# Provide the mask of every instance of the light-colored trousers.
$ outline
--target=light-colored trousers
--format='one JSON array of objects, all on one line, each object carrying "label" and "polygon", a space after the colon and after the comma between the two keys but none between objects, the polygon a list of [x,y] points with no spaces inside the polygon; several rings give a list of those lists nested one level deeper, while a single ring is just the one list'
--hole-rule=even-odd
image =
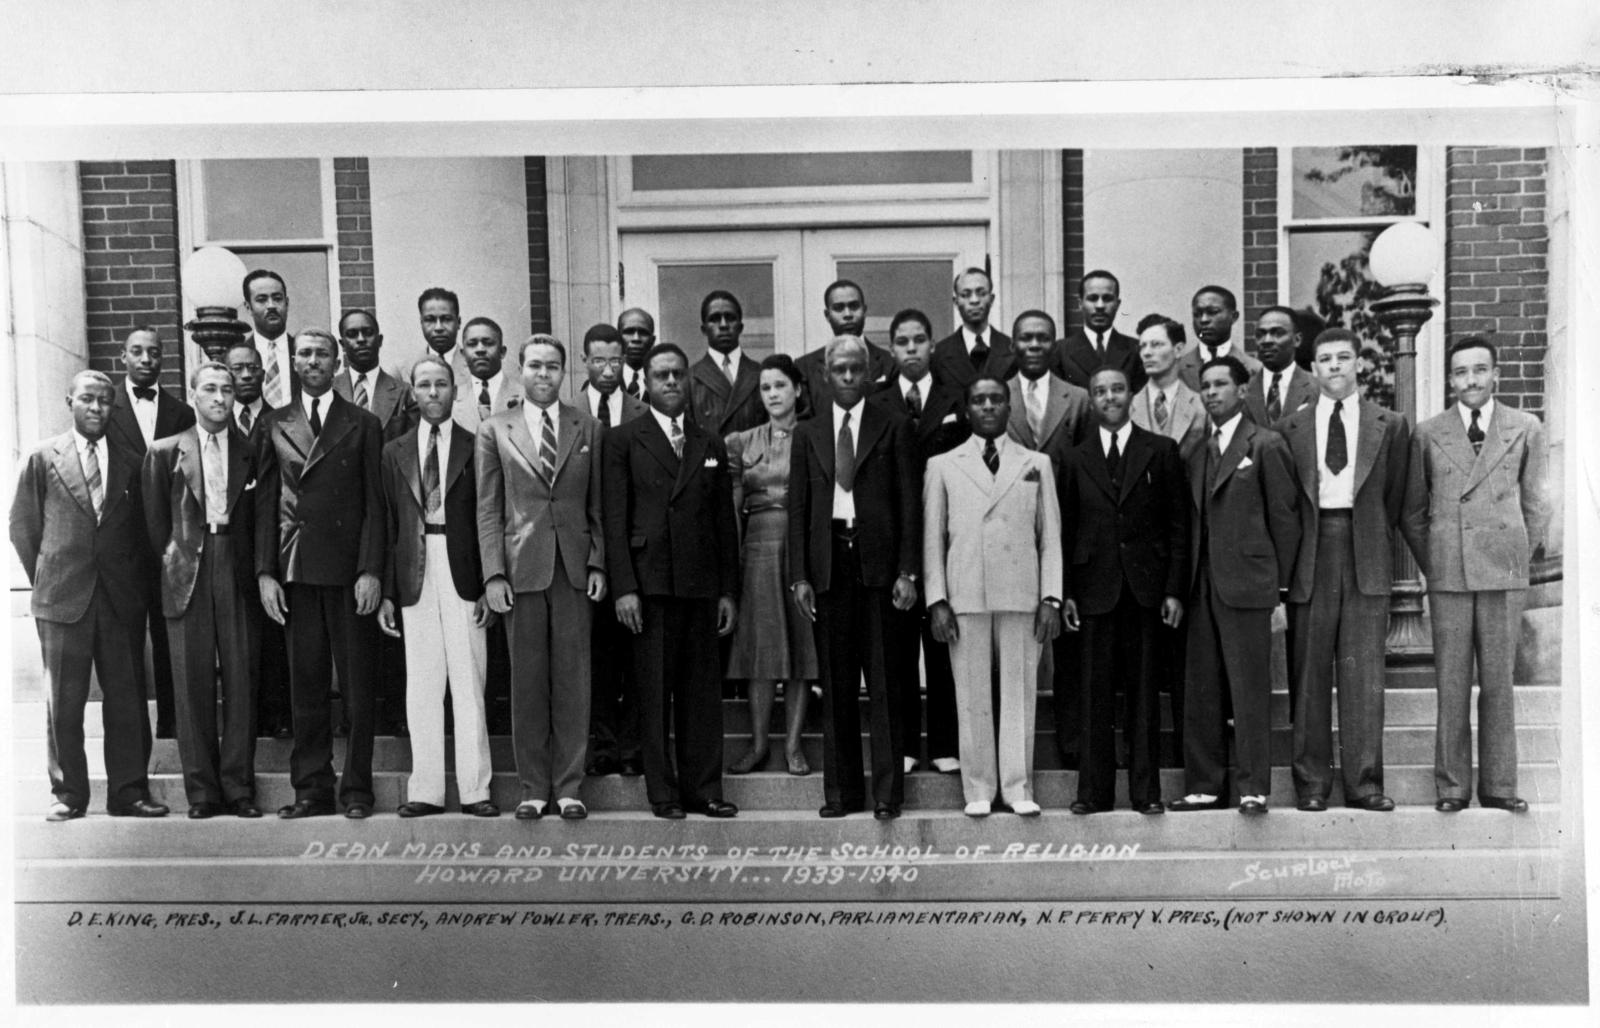
[{"label": "light-colored trousers", "polygon": [[402,609],[407,674],[406,710],[411,739],[413,769],[407,783],[408,800],[444,806],[445,798],[444,700],[448,681],[453,705],[456,779],[462,805],[489,800],[491,762],[484,701],[487,648],[485,630],[472,624],[474,604],[461,598],[454,587],[444,535],[426,535],[424,578],[418,602]]},{"label": "light-colored trousers", "polygon": [[[954,675],[963,794],[966,802],[992,802],[997,791],[1006,803],[1032,799],[1030,776],[1033,763],[1035,709],[1041,645],[1033,639],[1034,612],[1003,612],[980,614],[957,614],[959,638],[949,646]],[[991,669],[998,668],[1001,711],[997,755],[991,687]]]},{"label": "light-colored trousers", "polygon": [[1430,592],[1438,696],[1435,771],[1437,797],[1470,801],[1473,793],[1471,722],[1472,670],[1476,661],[1478,685],[1478,795],[1506,799],[1517,797],[1518,761],[1514,711],[1514,664],[1525,594],[1524,590],[1465,592]]}]

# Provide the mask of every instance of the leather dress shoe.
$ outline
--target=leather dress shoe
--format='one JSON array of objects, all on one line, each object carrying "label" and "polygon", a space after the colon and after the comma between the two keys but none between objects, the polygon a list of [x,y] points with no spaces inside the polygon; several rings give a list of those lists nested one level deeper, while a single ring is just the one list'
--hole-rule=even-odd
[{"label": "leather dress shoe", "polygon": [[280,819],[297,819],[318,816],[329,816],[335,813],[335,807],[331,802],[306,799],[298,799],[293,804],[284,806],[278,810],[277,815]]},{"label": "leather dress shoe", "polygon": [[586,769],[585,774],[589,776],[602,776],[619,774],[621,770],[621,764],[616,758],[608,756],[600,756],[591,761]]},{"label": "leather dress shoe", "polygon": [[1297,810],[1305,812],[1325,812],[1327,809],[1326,801],[1320,797],[1316,796],[1309,796],[1297,800]]},{"label": "leather dress shoe", "polygon": [[1224,802],[1221,798],[1196,800],[1187,796],[1176,800],[1168,801],[1167,809],[1174,812],[1183,812],[1222,809]]},{"label": "leather dress shoe", "polygon": [[1073,802],[1069,808],[1071,813],[1075,815],[1087,815],[1099,812],[1103,809],[1086,801],[1079,800]]},{"label": "leather dress shoe", "polygon": [[108,806],[108,813],[114,817],[156,818],[166,816],[169,812],[169,808],[165,805],[141,798],[130,803],[113,806]]},{"label": "leather dress shoe", "polygon": [[46,816],[46,820],[50,822],[59,822],[83,818],[85,814],[85,808],[71,806],[63,802],[57,801],[52,804],[50,809]]},{"label": "leather dress shoe", "polygon": [[543,817],[544,805],[535,801],[525,800],[520,802],[515,809],[514,816],[516,820],[537,820]]},{"label": "leather dress shoe", "polygon": [[1514,813],[1527,813],[1529,804],[1523,799],[1516,797],[1501,798],[1480,794],[1479,801],[1481,807],[1493,809],[1499,809]]},{"label": "leather dress shoe", "polygon": [[1252,797],[1243,800],[1239,806],[1239,813],[1246,815],[1263,815],[1267,813],[1268,809],[1266,803],[1259,799]]},{"label": "leather dress shoe", "polygon": [[652,812],[655,817],[672,820],[683,820],[687,816],[684,807],[676,802],[669,801],[652,805]]},{"label": "leather dress shoe", "polygon": [[354,802],[346,805],[344,816],[348,819],[360,820],[370,817],[372,810],[371,805],[363,802]]},{"label": "leather dress shoe", "polygon": [[620,772],[623,777],[641,777],[644,773],[643,765],[640,760],[636,759],[623,759],[620,763]]},{"label": "leather dress shoe", "polygon": [[1165,813],[1166,807],[1160,800],[1154,800],[1144,804],[1135,805],[1134,808],[1137,812],[1143,815],[1161,815]]},{"label": "leather dress shoe", "polygon": [[886,803],[880,803],[875,806],[873,815],[876,820],[883,821],[888,821],[898,818],[901,814],[901,809],[899,805]]},{"label": "leather dress shoe", "polygon": [[1436,811],[1443,813],[1458,813],[1466,807],[1466,801],[1458,798],[1441,798],[1436,803],[1435,807]]},{"label": "leather dress shoe", "polygon": [[235,817],[250,819],[261,818],[263,813],[254,800],[247,798],[240,798],[230,802],[227,806],[227,811]]},{"label": "leather dress shoe", "polygon": [[207,819],[215,817],[222,813],[222,807],[220,803],[203,801],[190,805],[186,815],[190,819]]},{"label": "leather dress shoe", "polygon": [[491,818],[500,816],[501,811],[497,804],[490,800],[485,800],[474,803],[461,805],[461,813],[468,815],[483,818]]},{"label": "leather dress shoe", "polygon": [[412,818],[440,814],[444,813],[445,808],[439,805],[418,801],[409,801],[397,807],[397,815],[403,818]]},{"label": "leather dress shoe", "polygon": [[842,803],[829,802],[819,809],[819,816],[826,819],[841,818],[853,813],[859,812],[864,808]]},{"label": "leather dress shoe", "polygon": [[714,819],[724,819],[736,817],[738,810],[737,805],[718,798],[693,805],[685,805],[685,809],[690,812],[695,812]]},{"label": "leather dress shoe", "polygon": [[1380,793],[1379,793],[1346,801],[1346,806],[1350,808],[1359,809],[1375,812],[1389,812],[1394,810],[1394,800]]},{"label": "leather dress shoe", "polygon": [[558,801],[560,819],[567,820],[582,820],[587,818],[587,810],[582,801],[573,799],[563,802]]}]

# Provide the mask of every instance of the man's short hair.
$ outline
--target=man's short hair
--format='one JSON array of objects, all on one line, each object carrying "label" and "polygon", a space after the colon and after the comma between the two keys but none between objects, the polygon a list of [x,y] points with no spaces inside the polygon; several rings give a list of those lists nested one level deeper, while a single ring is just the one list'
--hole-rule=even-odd
[{"label": "man's short hair", "polygon": [[918,322],[931,337],[933,331],[930,320],[926,314],[919,309],[907,308],[897,313],[891,321],[889,331],[891,343],[899,327],[904,323],[910,321]]},{"label": "man's short hair", "polygon": [[372,323],[374,332],[381,332],[378,320],[374,312],[364,308],[349,308],[342,313],[337,326],[341,335],[345,323],[349,318],[359,315],[367,317]]},{"label": "man's short hair", "polygon": [[430,364],[437,366],[446,372],[453,385],[454,381],[454,372],[450,365],[439,355],[430,350],[411,365],[408,377],[410,385],[415,386],[416,380],[416,373],[419,367]]},{"label": "man's short hair", "polygon": [[1007,403],[1010,403],[1010,390],[1006,382],[998,376],[989,374],[981,374],[963,388],[962,403],[963,407],[970,406],[974,390],[980,383],[993,383],[1000,387]]},{"label": "man's short hair", "polygon": [[250,352],[256,355],[258,363],[260,362],[260,355],[252,342],[247,339],[246,340],[234,343],[228,346],[224,354],[225,357],[229,357],[234,351],[242,349]]},{"label": "man's short hair", "polygon": [[1191,306],[1202,294],[1212,293],[1222,297],[1228,310],[1238,312],[1237,301],[1233,292],[1225,287],[1218,285],[1212,284],[1203,286],[1196,291],[1191,299]]},{"label": "man's short hair", "polygon": [[111,378],[103,372],[93,369],[84,369],[75,374],[69,386],[69,396],[76,392],[79,381],[85,379],[115,391],[115,386]]},{"label": "man's short hair", "polygon": [[1125,370],[1118,366],[1106,364],[1098,368],[1090,375],[1088,384],[1091,392],[1097,379],[1103,374],[1112,373],[1116,374],[1123,378],[1126,385],[1131,389],[1131,382]]},{"label": "man's short hair", "polygon": [[683,364],[686,371],[689,365],[689,361],[685,352],[678,345],[668,342],[658,342],[647,351],[644,361],[644,365],[647,370],[655,358],[661,355],[675,355]]},{"label": "man's short hair", "polygon": [[220,372],[228,377],[230,384],[234,383],[231,368],[220,362],[207,360],[201,363],[194,368],[189,377],[189,388],[192,392],[197,387],[200,375],[204,372],[209,371]]},{"label": "man's short hair", "polygon": [[1229,354],[1208,359],[1200,367],[1199,376],[1203,380],[1205,373],[1213,367],[1224,367],[1229,371],[1230,377],[1236,385],[1242,387],[1248,384],[1250,375],[1244,364],[1235,355]]},{"label": "man's short hair", "polygon": [[429,301],[446,301],[451,304],[455,313],[459,318],[460,306],[459,299],[455,293],[447,289],[435,286],[425,290],[419,295],[417,305],[420,314],[425,306]]},{"label": "man's short hair", "polygon": [[1170,342],[1176,347],[1182,347],[1186,341],[1186,334],[1183,325],[1176,320],[1162,313],[1150,313],[1141,318],[1137,324],[1136,329],[1137,335],[1141,336],[1148,328],[1159,325],[1163,327]]},{"label": "man's short hair", "polygon": [[565,368],[567,361],[567,355],[565,346],[562,341],[553,335],[542,333],[535,333],[527,338],[520,346],[518,352],[518,367],[523,364],[526,349],[532,345],[546,345],[554,347],[560,355],[563,368]]},{"label": "man's short hair", "polygon": [[1295,332],[1300,332],[1300,313],[1288,306],[1279,304],[1269,306],[1261,310],[1257,316],[1257,323],[1268,314],[1278,313],[1288,317]]},{"label": "man's short hair", "polygon": [[825,307],[830,301],[831,295],[837,290],[844,288],[854,289],[865,305],[865,293],[861,286],[852,280],[846,279],[839,279],[827,286],[824,291],[824,301]]},{"label": "man's short hair", "polygon": [[1055,319],[1047,312],[1037,309],[1031,309],[1023,312],[1014,319],[1012,327],[1012,337],[1016,336],[1023,321],[1031,319],[1042,319],[1050,325],[1051,335],[1054,339],[1057,334],[1057,325]]},{"label": "man's short hair", "polygon": [[286,284],[281,276],[274,271],[266,269],[256,269],[247,273],[242,282],[242,293],[247,302],[250,296],[250,286],[253,281],[263,278],[270,278],[276,281],[281,289],[287,294]]},{"label": "man's short hair", "polygon": [[138,326],[131,330],[125,338],[123,343],[124,349],[131,343],[134,336],[140,334],[148,334],[154,337],[154,340],[157,346],[163,345],[159,330],[153,325],[146,324]]},{"label": "man's short hair", "polygon": [[462,330],[462,338],[464,339],[468,330],[480,325],[490,328],[494,333],[496,338],[503,343],[504,339],[504,334],[498,323],[486,316],[478,316],[471,319],[464,324]]},{"label": "man's short hair", "polygon": [[[328,343],[331,353],[339,353],[339,341],[327,330],[317,327],[304,328],[292,335],[295,342],[302,336],[310,336],[324,340]],[[293,351],[293,345],[291,345],[291,354]]]},{"label": "man's short hair", "polygon": [[852,335],[837,335],[826,344],[824,355],[824,367],[831,366],[836,356],[844,351],[852,351],[858,353],[864,363],[869,358],[865,342],[859,337]]},{"label": "man's short hair", "polygon": [[1362,348],[1360,337],[1354,331],[1338,326],[1325,329],[1313,341],[1313,355],[1323,346],[1347,342],[1358,356]]},{"label": "man's short hair", "polygon": [[981,275],[985,280],[992,292],[993,288],[993,282],[992,277],[987,270],[975,266],[971,266],[962,271],[953,279],[952,286],[952,292],[957,290],[962,279],[971,275]]},{"label": "man's short hair", "polygon": [[1086,285],[1089,280],[1098,278],[1110,280],[1116,288],[1120,297],[1120,281],[1116,275],[1108,270],[1101,268],[1092,270],[1084,274],[1080,280],[1079,295],[1083,295]]},{"label": "man's short hair", "polygon": [[592,326],[586,331],[582,341],[582,353],[587,357],[590,353],[592,344],[599,343],[623,345],[624,341],[620,330],[610,324],[601,322]]},{"label": "man's short hair", "polygon": [[709,315],[710,305],[717,300],[723,300],[731,303],[735,310],[737,318],[742,321],[742,305],[735,295],[724,289],[714,289],[704,297],[700,306],[700,319],[703,324]]},{"label": "man's short hair", "polygon": [[623,311],[618,315],[617,322],[617,326],[620,331],[620,326],[623,320],[630,314],[637,314],[643,316],[650,325],[651,332],[653,335],[656,329],[656,324],[654,316],[642,308],[634,307]]},{"label": "man's short hair", "polygon": [[1456,353],[1471,349],[1485,349],[1489,354],[1492,366],[1497,366],[1498,361],[1496,347],[1485,337],[1481,335],[1469,335],[1458,340],[1449,346],[1447,353],[1446,368],[1449,368]]}]

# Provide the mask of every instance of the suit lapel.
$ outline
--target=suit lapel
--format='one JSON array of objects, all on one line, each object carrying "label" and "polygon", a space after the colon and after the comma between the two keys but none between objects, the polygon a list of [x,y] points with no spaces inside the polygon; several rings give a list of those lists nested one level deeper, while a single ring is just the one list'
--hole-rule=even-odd
[{"label": "suit lapel", "polygon": [[1052,376],[1047,381],[1048,388],[1045,408],[1041,422],[1038,442],[1041,446],[1052,437],[1066,415],[1068,406],[1068,393],[1066,387],[1067,383]]},{"label": "suit lapel", "polygon": [[249,444],[246,436],[238,430],[236,424],[229,424],[228,492],[226,507],[231,517],[238,501],[250,477],[250,464],[247,449]]},{"label": "suit lapel", "polygon": [[708,447],[709,433],[698,427],[686,423],[683,456],[679,464],[672,494],[674,498],[680,493],[699,468]]},{"label": "suit lapel", "polygon": [[[994,475],[988,497],[987,509],[991,511],[1004,495],[1020,478],[1025,458],[1017,451],[1022,448],[1013,446],[1009,447],[1003,442],[997,440],[997,444],[1001,449],[998,473]],[[980,453],[979,464],[983,471],[987,473],[987,466],[983,464]]]},{"label": "suit lapel", "polygon": [[856,437],[856,465],[858,470],[862,462],[885,432],[887,428],[887,418],[881,412],[873,410],[871,405],[863,403],[860,407],[860,424]]},{"label": "suit lapel", "polygon": [[1180,381],[1171,413],[1171,423],[1174,429],[1172,436],[1178,439],[1183,438],[1199,418],[1205,417],[1203,407],[1196,394]]},{"label": "suit lapel", "polygon": [[107,444],[107,467],[104,477],[104,503],[101,520],[103,521],[112,514],[119,499],[125,495],[128,483],[137,473],[139,466],[139,456],[127,449]]},{"label": "suit lapel", "polygon": [[1084,455],[1084,464],[1089,476],[1104,493],[1115,501],[1117,498],[1114,492],[1106,464],[1105,453],[1102,447],[1098,427],[1091,432],[1089,439],[1084,442],[1081,448]]},{"label": "suit lapel", "polygon": [[1223,454],[1217,472],[1215,484],[1212,491],[1214,495],[1238,467],[1248,452],[1250,440],[1256,430],[1254,423],[1242,418],[1238,423],[1228,448]]},{"label": "suit lapel", "polygon": [[[302,474],[308,471],[341,441],[343,437],[353,430],[355,422],[352,416],[353,403],[338,397],[331,389],[326,395],[329,399],[321,433],[315,437],[315,441],[307,455]],[[308,435],[310,426],[306,424]]]},{"label": "suit lapel", "polygon": [[1375,465],[1384,434],[1384,424],[1378,408],[1369,402],[1362,401],[1358,403],[1358,422],[1355,472],[1352,489],[1352,497],[1358,495],[1365,481]]},{"label": "suit lapel", "polygon": [[648,423],[639,434],[640,441],[647,451],[666,469],[676,475],[680,469],[681,461],[675,456],[669,439],[665,431],[652,413],[648,415]]},{"label": "suit lapel", "polygon": [[[1506,455],[1509,449],[1512,433],[1502,431],[1506,419],[1499,417],[1501,404],[1497,402],[1490,422],[1483,426],[1485,437],[1481,450],[1477,456],[1468,481],[1467,490],[1474,489]],[[1462,439],[1466,440],[1466,431],[1463,425],[1461,429]],[[1467,442],[1467,452],[1471,453],[1471,443]],[[1456,425],[1460,425],[1458,416]]]},{"label": "suit lapel", "polygon": [[1449,410],[1452,416],[1446,421],[1442,441],[1442,447],[1450,458],[1465,473],[1469,474],[1469,482],[1476,481],[1472,476],[1479,455],[1474,453],[1458,410],[1453,405]]},{"label": "suit lapel", "polygon": [[94,508],[77,450],[75,434],[69,432],[57,449],[54,461],[57,473],[61,477],[69,492],[88,515],[94,517]]},{"label": "suit lapel", "polygon": [[1122,483],[1120,494],[1117,498],[1119,503],[1126,499],[1134,484],[1143,473],[1151,458],[1153,452],[1150,440],[1146,433],[1135,425],[1131,428],[1128,438],[1128,443],[1123,454]]},{"label": "suit lapel", "polygon": [[198,435],[200,430],[196,428],[183,433],[178,443],[178,465],[191,494],[201,506],[202,511],[205,511],[204,471],[199,451],[200,441]]},{"label": "suit lapel", "polygon": [[307,459],[317,440],[312,434],[306,412],[300,401],[296,399],[286,406],[287,414],[278,424],[280,431],[302,459]]},{"label": "suit lapel", "polygon": [[759,365],[748,357],[741,355],[727,408],[730,412],[741,406],[758,388],[760,375]]},{"label": "suit lapel", "polygon": [[695,366],[695,377],[699,383],[724,399],[729,395],[732,386],[720,367],[717,357],[722,355],[709,351]]},{"label": "suit lapel", "polygon": [[1010,388],[1010,410],[1008,422],[1008,428],[1013,437],[1024,441],[1030,449],[1036,449],[1042,441],[1035,438],[1026,418],[1026,405],[1023,382],[1024,378],[1019,374],[1013,378]]},{"label": "suit lapel", "polygon": [[1307,499],[1314,507],[1317,503],[1320,485],[1321,461],[1316,451],[1316,420],[1314,410],[1309,417],[1296,422],[1294,430],[1288,433],[1291,450],[1298,469],[1312,468],[1312,475],[1298,475],[1302,491]]},{"label": "suit lapel", "polygon": [[401,437],[401,458],[399,462],[401,471],[419,510],[425,510],[425,498],[422,487],[422,457],[418,451],[418,438],[427,426],[427,422],[423,422],[414,429],[407,432]]},{"label": "suit lapel", "polygon": [[378,418],[381,424],[387,424],[399,401],[400,384],[386,372],[379,368],[375,378],[370,410]]},{"label": "suit lapel", "polygon": [[470,462],[474,446],[473,437],[458,423],[451,429],[451,440],[444,479],[441,485],[441,494],[448,493]]},{"label": "suit lapel", "polygon": [[517,416],[509,419],[506,431],[513,445],[527,461],[529,467],[537,471],[539,466],[538,453],[539,447],[528,426],[523,412],[519,412]]},{"label": "suit lapel", "polygon": [[995,476],[991,475],[982,458],[982,443],[975,434],[956,451],[955,465],[964,473],[987,495],[993,492],[995,485]]},{"label": "suit lapel", "polygon": [[579,423],[576,410],[563,403],[556,403],[556,419],[559,425],[555,470],[558,477],[579,436]]}]

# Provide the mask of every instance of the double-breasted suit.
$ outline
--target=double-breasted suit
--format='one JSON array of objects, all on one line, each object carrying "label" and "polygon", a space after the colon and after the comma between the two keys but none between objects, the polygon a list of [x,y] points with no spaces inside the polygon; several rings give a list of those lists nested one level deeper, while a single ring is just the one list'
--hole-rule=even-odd
[{"label": "double-breasted suit", "polygon": [[1473,664],[1476,660],[1478,684],[1478,793],[1481,801],[1517,799],[1517,758],[1512,680],[1530,557],[1544,541],[1552,511],[1548,487],[1548,451],[1540,420],[1495,399],[1487,418],[1479,417],[1484,437],[1477,453],[1468,437],[1469,422],[1459,404],[1420,424],[1413,438],[1409,471],[1411,479],[1402,529],[1427,578],[1437,671],[1438,706],[1435,775],[1438,798],[1469,802],[1473,789],[1470,713]]},{"label": "double-breasted suit", "polygon": [[1139,355],[1138,339],[1113,329],[1107,333],[1103,354],[1095,347],[1092,336],[1087,328],[1077,330],[1056,342],[1052,358],[1051,371],[1060,377],[1086,390],[1094,373],[1102,367],[1114,367],[1123,370],[1128,380],[1130,393],[1138,393],[1148,379]]},{"label": "double-breasted suit", "polygon": [[376,416],[351,404],[330,390],[318,398],[325,406],[320,435],[312,432],[304,395],[264,416],[257,452],[255,571],[278,580],[285,589],[294,740],[290,763],[296,800],[322,805],[334,800],[330,714],[331,670],[337,673],[351,728],[342,774],[337,781],[340,801],[372,807],[371,769],[378,628],[374,614],[358,615],[352,586],[367,573],[382,583],[387,547],[381,477],[382,429]]},{"label": "double-breasted suit", "polygon": [[734,432],[745,431],[767,421],[768,416],[759,392],[760,365],[742,352],[735,369],[735,379],[730,382],[720,363],[722,355],[709,349],[706,354],[691,367],[689,375],[690,410],[696,423],[721,439]]},{"label": "double-breasted suit", "polygon": [[[983,458],[986,441],[974,436],[952,451],[929,460],[923,486],[923,556],[927,604],[949,603],[960,632],[949,648],[955,673],[963,792],[967,803],[989,803],[998,792],[1008,804],[1033,800],[1030,782],[1040,645],[1032,629],[1042,599],[1061,600],[1063,577],[1061,526],[1056,487],[1049,459],[1003,438],[997,441],[998,469],[992,473]],[[998,668],[999,726],[997,747],[991,689],[993,668]]]},{"label": "double-breasted suit", "polygon": [[147,609],[149,547],[140,495],[139,460],[131,451],[103,437],[105,456],[97,456],[104,498],[97,517],[79,449],[80,436],[70,431],[40,444],[23,462],[10,514],[10,538],[32,586],[30,609],[41,641],[47,699],[47,753],[51,789],[57,801],[81,812],[90,800],[90,781],[84,749],[83,714],[89,695],[92,666],[101,688],[108,809],[114,812],[148,796],[147,766],[152,742],[144,698],[132,671],[143,650],[138,643]]},{"label": "double-breasted suit", "polygon": [[[175,685],[175,727],[189,803],[219,805],[254,799],[256,613],[260,608],[254,570],[255,457],[245,436],[230,424],[217,438],[226,443],[224,521],[214,521],[202,453],[212,434],[193,427],[151,445],[142,466],[142,493],[148,535],[159,564],[161,603],[171,647]],[[216,670],[221,669],[222,726],[218,739]]]},{"label": "double-breasted suit", "polygon": [[991,377],[1004,381],[1015,373],[1015,353],[1012,337],[992,328],[985,328],[984,339],[988,352],[981,366],[975,366],[962,329],[958,327],[952,334],[938,341],[933,348],[931,364],[933,373],[940,382],[953,388],[959,402],[962,390],[980,377]]},{"label": "double-breasted suit", "polygon": [[[513,741],[523,801],[576,800],[582,783],[590,714],[590,605],[586,595],[589,573],[606,571],[606,540],[602,514],[603,432],[598,421],[564,402],[543,408],[532,402],[491,416],[478,430],[478,537],[485,581],[503,575],[513,591],[514,604],[507,617],[511,661]],[[556,448],[550,477],[542,470],[545,417],[555,427]]]},{"label": "double-breasted suit", "polygon": [[1185,598],[1191,509],[1177,443],[1129,423],[1125,442],[1118,442],[1118,464],[1109,464],[1103,429],[1094,429],[1063,463],[1060,491],[1065,534],[1067,595],[1076,603],[1082,624],[1082,644],[1078,799],[1098,811],[1112,808],[1115,791],[1114,718],[1117,688],[1126,690],[1128,706],[1129,799],[1136,810],[1160,802],[1159,763],[1160,712],[1157,702],[1156,651],[1162,604],[1167,597]]},{"label": "double-breasted suit", "polygon": [[[284,628],[268,618],[259,602],[248,603],[258,658],[251,670],[253,692],[256,697],[256,729],[260,737],[279,736],[285,739],[290,738],[291,711],[289,693],[289,666]],[[250,453],[254,456],[264,431],[262,423],[264,416],[274,409],[263,397],[259,411],[250,414],[247,430],[242,415],[246,407],[237,401],[233,410],[234,425],[242,434]],[[254,576],[253,564],[248,571]]]}]

